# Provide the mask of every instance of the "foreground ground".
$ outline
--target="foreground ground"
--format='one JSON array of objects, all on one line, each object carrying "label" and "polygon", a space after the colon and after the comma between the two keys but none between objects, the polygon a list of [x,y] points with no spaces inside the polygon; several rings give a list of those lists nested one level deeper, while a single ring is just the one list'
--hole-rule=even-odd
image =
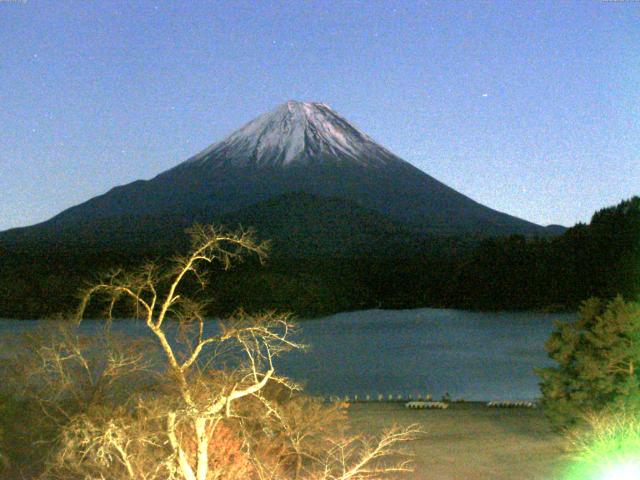
[{"label": "foreground ground", "polygon": [[562,437],[552,432],[540,409],[509,409],[489,408],[479,403],[466,403],[452,404],[448,410],[412,410],[404,408],[403,403],[356,403],[348,408],[353,431],[369,434],[376,434],[394,423],[402,426],[417,423],[425,433],[417,440],[407,445],[407,450],[413,454],[416,468],[415,472],[402,478],[428,480],[557,480],[562,478],[561,472],[566,460],[562,452]]}]

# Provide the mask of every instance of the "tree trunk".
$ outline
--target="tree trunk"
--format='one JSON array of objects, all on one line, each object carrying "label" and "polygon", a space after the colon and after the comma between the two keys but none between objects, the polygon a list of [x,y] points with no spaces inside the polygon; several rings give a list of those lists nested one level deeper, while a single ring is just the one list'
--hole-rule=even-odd
[{"label": "tree trunk", "polygon": [[184,479],[187,480],[197,480],[192,468],[184,451],[179,444],[175,430],[176,413],[169,413],[167,420],[167,432],[171,446],[176,453],[178,458],[178,463]]},{"label": "tree trunk", "polygon": [[197,418],[194,423],[197,441],[197,480],[206,480],[209,466],[208,453],[209,441],[206,430],[206,418]]}]

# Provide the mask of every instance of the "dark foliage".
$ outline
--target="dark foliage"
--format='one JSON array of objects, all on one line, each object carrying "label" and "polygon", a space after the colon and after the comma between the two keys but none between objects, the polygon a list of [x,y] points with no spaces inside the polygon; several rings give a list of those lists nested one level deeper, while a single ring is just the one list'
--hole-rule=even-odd
[{"label": "dark foliage", "polygon": [[[364,208],[354,209],[339,199],[317,204],[311,196],[293,196],[280,205],[264,204],[259,211],[247,210],[235,220],[229,216],[227,224],[237,221],[273,239],[273,247],[267,267],[261,267],[250,261],[224,276],[212,275],[211,294],[215,293],[210,313],[216,315],[228,314],[241,305],[250,311],[269,308],[292,311],[303,317],[323,315],[351,309],[439,307],[478,309],[573,309],[589,297],[613,298],[617,293],[628,299],[636,298],[640,292],[640,196],[595,213],[589,225],[579,224],[552,238],[528,238],[521,236],[482,239],[435,236],[395,224]],[[167,228],[157,219],[147,219],[147,228],[137,235],[106,240],[107,233],[96,227],[93,237],[78,239],[72,231],[66,238],[49,241],[32,238],[0,240],[0,317],[35,318],[75,306],[77,286],[93,278],[94,273],[118,266],[128,268],[187,248],[186,236]],[[284,227],[288,223],[276,220],[287,215],[297,217],[295,232]]]},{"label": "dark foliage", "polygon": [[640,392],[640,304],[625,301],[619,296],[609,302],[593,298],[583,303],[579,311],[579,318],[574,322],[557,324],[556,329],[545,345],[550,356],[558,365],[553,368],[540,369],[539,373],[542,379],[541,388],[545,413],[554,425],[561,427],[571,426],[589,414],[602,412],[609,408],[615,411],[638,408]]}]

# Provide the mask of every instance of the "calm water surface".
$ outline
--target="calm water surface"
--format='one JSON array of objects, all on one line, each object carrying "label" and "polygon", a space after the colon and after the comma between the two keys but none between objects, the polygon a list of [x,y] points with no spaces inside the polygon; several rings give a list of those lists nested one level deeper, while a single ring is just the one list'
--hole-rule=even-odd
[{"label": "calm water surface", "polygon": [[[279,371],[305,384],[306,390],[315,394],[360,396],[428,394],[438,399],[447,392],[454,398],[473,400],[508,399],[533,400],[539,396],[538,378],[532,369],[551,365],[544,350],[544,343],[551,332],[553,319],[568,321],[575,317],[571,314],[547,314],[526,312],[486,313],[439,309],[419,309],[415,310],[372,310],[343,313],[324,318],[301,322],[299,340],[311,347],[305,352],[293,352],[280,359],[276,367]],[[33,328],[37,322],[6,320],[0,322],[0,336]],[[114,329],[133,335],[145,333],[145,326],[140,322],[125,320],[114,323]],[[98,321],[85,321],[83,328],[89,330],[98,328]]]}]

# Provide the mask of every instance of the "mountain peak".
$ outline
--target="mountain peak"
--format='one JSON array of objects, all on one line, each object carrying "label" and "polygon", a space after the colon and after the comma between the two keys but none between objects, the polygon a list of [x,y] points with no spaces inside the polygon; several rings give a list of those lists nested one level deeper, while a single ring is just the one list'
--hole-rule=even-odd
[{"label": "mountain peak", "polygon": [[316,107],[320,107],[331,108],[327,104],[319,102],[306,102],[290,99],[286,103],[281,105],[280,107],[286,106],[292,108],[301,107],[312,108]]},{"label": "mountain peak", "polygon": [[328,104],[319,102],[306,102],[294,100],[288,100],[287,102],[279,106],[276,110],[283,109],[287,109],[291,113],[300,113],[306,116],[309,115],[317,114],[320,111],[326,111],[330,112],[334,115],[338,115]]},{"label": "mountain peak", "polygon": [[[154,218],[165,219],[174,226],[214,219],[285,194],[296,192],[322,197],[338,198],[379,213],[417,230],[450,234],[469,232],[485,234],[522,233],[551,234],[555,232],[483,206],[449,187],[384,149],[325,104],[291,100],[248,123],[223,140],[175,167],[147,181],[138,181],[112,189],[108,192],[62,212],[44,224],[44,228],[65,233],[65,228],[87,228],[88,222],[109,225],[110,231],[121,231],[120,225],[144,224]],[[298,220],[288,217],[294,232]]]},{"label": "mountain peak", "polygon": [[336,164],[353,163],[363,166],[380,166],[403,161],[384,148],[376,144],[371,138],[351,124],[324,103],[289,100],[272,111],[258,117],[231,134],[225,139],[209,147],[188,160],[183,165],[198,165],[212,167],[227,165],[246,167],[283,167],[323,163],[332,163]]}]

